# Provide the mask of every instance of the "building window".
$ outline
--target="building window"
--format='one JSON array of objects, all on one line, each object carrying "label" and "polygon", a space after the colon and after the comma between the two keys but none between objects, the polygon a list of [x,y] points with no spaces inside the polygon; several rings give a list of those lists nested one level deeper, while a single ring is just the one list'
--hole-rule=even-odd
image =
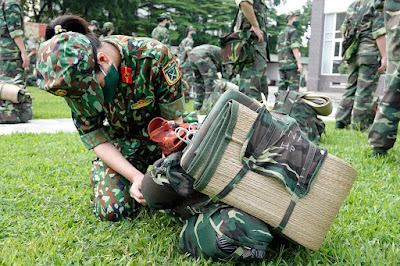
[{"label": "building window", "polygon": [[342,56],[341,58],[342,50],[342,38],[340,28],[344,20],[346,13],[335,13],[331,14],[325,14],[324,35],[323,47],[322,66],[321,74],[339,74],[339,67],[342,62]]}]

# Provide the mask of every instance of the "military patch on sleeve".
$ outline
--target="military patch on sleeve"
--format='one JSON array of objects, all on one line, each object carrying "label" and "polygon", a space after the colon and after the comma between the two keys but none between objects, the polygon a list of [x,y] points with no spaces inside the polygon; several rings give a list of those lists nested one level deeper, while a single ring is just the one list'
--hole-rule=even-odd
[{"label": "military patch on sleeve", "polygon": [[171,86],[177,83],[181,78],[181,72],[179,68],[175,59],[173,59],[167,63],[162,69],[164,76],[168,84]]}]

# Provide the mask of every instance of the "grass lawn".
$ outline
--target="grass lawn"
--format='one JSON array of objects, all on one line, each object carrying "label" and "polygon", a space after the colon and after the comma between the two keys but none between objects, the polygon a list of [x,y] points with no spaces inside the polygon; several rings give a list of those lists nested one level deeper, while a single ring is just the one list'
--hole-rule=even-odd
[{"label": "grass lawn", "polygon": [[[173,220],[161,213],[156,213],[141,207],[136,213],[136,218],[114,223],[97,221],[91,210],[91,193],[89,175],[94,154],[83,147],[76,133],[38,134],[18,133],[9,135],[0,135],[0,180],[2,187],[0,191],[1,210],[0,223],[0,264],[30,265],[35,264],[70,264],[157,265],[161,264],[176,265],[209,265],[214,264],[209,260],[200,259],[196,260],[180,252],[178,246],[180,228]],[[330,153],[343,159],[358,170],[358,176],[356,181],[319,251],[314,252],[302,247],[292,245],[284,247],[274,243],[265,260],[261,265],[323,264],[372,265],[400,265],[400,259],[400,147],[399,140],[386,158],[374,159],[368,158],[371,151],[367,141],[367,134],[348,130],[334,130],[334,122],[327,122],[327,137],[323,138],[322,146],[326,147]],[[30,90],[38,101],[43,96],[40,91]],[[56,98],[47,93],[50,102]],[[47,96],[40,101],[46,103]],[[220,262],[215,265],[226,265]]]},{"label": "grass lawn", "polygon": [[61,97],[53,95],[45,91],[41,90],[37,87],[28,87],[28,91],[30,92],[33,97],[33,110],[34,114],[33,119],[44,119],[67,118],[71,118],[71,112],[69,107],[65,100]]}]

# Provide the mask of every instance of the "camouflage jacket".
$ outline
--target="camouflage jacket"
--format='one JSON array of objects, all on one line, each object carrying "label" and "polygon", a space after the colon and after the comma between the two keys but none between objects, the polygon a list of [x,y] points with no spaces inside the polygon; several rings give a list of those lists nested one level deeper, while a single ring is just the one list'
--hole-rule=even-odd
[{"label": "camouflage jacket", "polygon": [[186,61],[187,57],[187,51],[191,51],[193,48],[194,42],[192,38],[188,37],[186,37],[186,38],[182,40],[179,46],[178,52],[179,54],[179,63],[182,64]]},{"label": "camouflage jacket", "polygon": [[149,38],[136,38],[127,36],[115,35],[103,40],[118,47],[121,57],[121,64],[119,69],[120,79],[114,96],[110,102],[105,102],[103,97],[97,97],[98,102],[91,104],[97,108],[88,107],[78,99],[66,98],[72,112],[73,119],[83,142],[89,150],[99,144],[116,139],[135,139],[139,145],[155,145],[148,137],[147,126],[152,118],[161,116],[167,119],[173,119],[182,115],[184,111],[184,97],[182,97],[181,74],[175,59],[170,51],[161,43]]},{"label": "camouflage jacket", "polygon": [[20,58],[20,52],[18,47],[14,41],[13,38],[24,35],[23,13],[21,7],[17,0],[0,0],[1,9],[0,10],[0,59],[6,60]]},{"label": "camouflage jacket", "polygon": [[279,69],[282,70],[297,69],[297,62],[294,56],[293,49],[300,47],[300,42],[299,33],[297,29],[291,25],[287,25],[280,33],[278,36],[278,53]]},{"label": "camouflage jacket", "polygon": [[169,50],[171,45],[170,42],[170,38],[168,30],[166,27],[158,25],[158,26],[153,29],[151,36],[152,38],[161,42],[168,47]]},{"label": "camouflage jacket", "polygon": [[[400,10],[400,2],[393,0],[374,0],[374,10],[378,11],[380,14],[384,14],[387,34],[387,47],[388,51],[387,54],[389,60],[394,61],[400,61],[400,27],[399,23],[400,19],[400,15],[398,11]],[[385,11],[383,11],[383,7],[385,4]]]},{"label": "camouflage jacket", "polygon": [[[238,7],[242,2],[247,2],[254,6],[253,7],[260,28],[266,35],[267,31],[267,6],[265,2],[265,0],[235,0],[235,1]],[[252,28],[250,22],[246,19],[241,11],[240,11],[238,15],[238,19],[235,28],[235,30],[248,29]]]},{"label": "camouflage jacket", "polygon": [[[213,45],[206,44],[195,47],[190,53],[191,57],[191,58],[197,58],[202,59],[209,58],[215,65],[218,70],[218,71],[222,72],[222,57],[221,48],[217,46]],[[192,55],[195,55],[195,57],[192,57]]]},{"label": "camouflage jacket", "polygon": [[376,44],[376,39],[380,36],[386,34],[386,30],[384,24],[384,16],[372,8],[373,0],[357,0],[351,4],[347,10],[346,16],[340,30],[344,35],[346,39],[346,33],[349,29],[358,25],[360,32],[359,41],[359,45],[357,54],[362,56],[366,56],[370,55],[375,56],[379,56],[380,54],[378,48]]}]

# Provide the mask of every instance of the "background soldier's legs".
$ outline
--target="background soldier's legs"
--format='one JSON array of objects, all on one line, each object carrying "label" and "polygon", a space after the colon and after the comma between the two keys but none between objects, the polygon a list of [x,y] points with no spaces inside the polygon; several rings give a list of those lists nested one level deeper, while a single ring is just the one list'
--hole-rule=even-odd
[{"label": "background soldier's legs", "polygon": [[336,116],[335,114],[336,124],[341,123],[343,128],[344,127],[350,124],[354,101],[356,90],[357,90],[358,72],[359,71],[358,62],[355,60],[349,64],[348,71],[349,75],[348,80],[348,84],[337,109]]},{"label": "background soldier's legs", "polygon": [[400,61],[389,61],[387,71],[385,83],[385,91],[381,101],[374,121],[371,129],[369,132],[369,142],[373,149],[379,152],[383,153],[392,148],[395,142],[400,118]]},{"label": "background soldier's legs", "polygon": [[264,93],[265,96],[268,97],[268,88],[267,73],[266,50],[266,43],[258,43],[255,48],[255,55],[253,64],[246,65],[240,73],[239,90],[246,95],[259,101],[261,101],[261,94],[259,93]]},{"label": "background soldier's legs", "polygon": [[373,97],[375,93],[380,76],[377,72],[380,65],[377,57],[373,56],[366,56],[359,59],[362,59],[359,66],[357,88],[355,95],[352,115],[351,119],[352,129],[361,130],[365,130],[369,128],[373,121]]},{"label": "background soldier's legs", "polygon": [[279,84],[278,93],[282,91],[290,90],[293,91],[299,91],[300,73],[296,70],[298,69],[291,69],[287,70],[281,70],[279,71],[280,75],[280,80]]},{"label": "background soldier's legs", "polygon": [[[193,88],[194,79],[193,75],[193,71],[190,62],[187,60],[182,64],[180,68],[182,72],[183,76],[183,80],[184,80],[188,83],[189,87],[189,88]],[[185,99],[187,103],[190,99],[190,91],[185,91]]]},{"label": "background soldier's legs", "polygon": [[15,78],[18,74],[21,76],[21,79],[24,79],[24,71],[22,67],[22,59],[16,59],[14,60],[0,60],[1,61],[0,66],[0,76],[3,75],[11,78]]},{"label": "background soldier's legs", "polygon": [[200,110],[202,106],[204,98],[204,93],[205,95],[204,88],[204,82],[200,72],[197,65],[197,62],[193,61],[191,61],[191,64],[194,75],[194,102],[193,104],[194,110]]}]

